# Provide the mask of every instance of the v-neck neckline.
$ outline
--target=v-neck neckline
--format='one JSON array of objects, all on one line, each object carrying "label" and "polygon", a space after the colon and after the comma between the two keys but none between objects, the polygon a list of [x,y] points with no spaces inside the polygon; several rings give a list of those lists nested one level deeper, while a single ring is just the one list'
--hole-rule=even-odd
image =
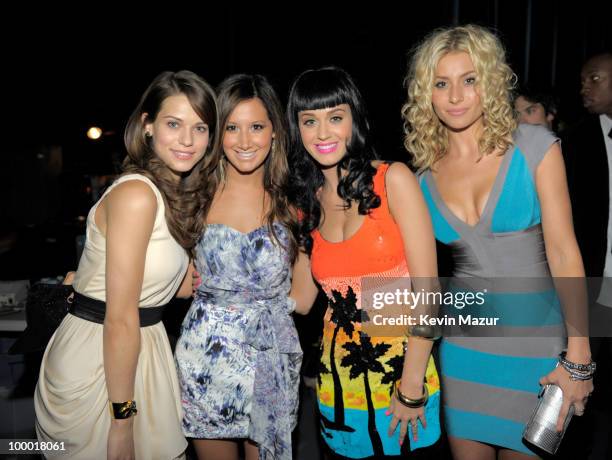
[{"label": "v-neck neckline", "polygon": [[479,219],[473,226],[458,217],[448,206],[440,193],[431,170],[427,170],[428,178],[428,182],[431,186],[432,192],[436,196],[436,200],[441,206],[445,215],[465,228],[473,231],[485,224],[488,220],[490,214],[495,207],[493,203],[497,204],[504,184],[511,159],[514,155],[517,146],[512,145],[505,153],[503,158],[499,166],[484,207]]}]

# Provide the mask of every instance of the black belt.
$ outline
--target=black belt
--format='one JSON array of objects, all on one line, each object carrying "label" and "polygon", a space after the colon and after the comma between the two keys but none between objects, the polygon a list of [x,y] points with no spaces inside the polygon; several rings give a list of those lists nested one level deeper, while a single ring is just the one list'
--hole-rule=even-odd
[{"label": "black belt", "polygon": [[[74,298],[69,308],[69,313],[82,319],[100,324],[104,323],[106,308],[106,303],[102,301],[85,296],[74,291]],[[146,327],[154,325],[161,321],[166,305],[154,307],[139,308],[140,327]]]}]

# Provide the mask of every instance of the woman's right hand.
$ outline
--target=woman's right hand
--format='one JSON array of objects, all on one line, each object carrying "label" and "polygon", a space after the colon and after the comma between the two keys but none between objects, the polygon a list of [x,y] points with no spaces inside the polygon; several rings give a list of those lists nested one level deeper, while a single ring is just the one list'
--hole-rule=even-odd
[{"label": "woman's right hand", "polygon": [[107,450],[107,460],[135,460],[135,456],[133,434],[133,420],[131,419],[119,420],[113,420],[112,419],[108,437]]}]

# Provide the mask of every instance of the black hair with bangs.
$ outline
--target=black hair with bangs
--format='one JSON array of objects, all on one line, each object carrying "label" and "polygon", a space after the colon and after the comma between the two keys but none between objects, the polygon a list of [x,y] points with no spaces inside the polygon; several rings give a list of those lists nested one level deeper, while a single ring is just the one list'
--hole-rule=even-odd
[{"label": "black hair with bangs", "polygon": [[290,145],[290,164],[291,176],[289,194],[292,203],[301,213],[299,234],[300,244],[309,255],[312,249],[312,241],[311,232],[320,225],[322,208],[315,194],[324,182],[324,177],[320,166],[305,149],[301,137],[299,127],[299,112],[335,107],[342,104],[349,104],[352,117],[352,131],[346,154],[336,166],[339,179],[337,192],[349,209],[353,203],[357,204],[359,214],[366,215],[370,210],[380,206],[380,198],[373,192],[373,177],[377,170],[371,165],[378,157],[370,141],[370,131],[364,102],[362,96],[350,75],[342,69],[335,67],[325,67],[320,69],[308,70],[299,75],[293,83],[289,95],[287,111]]}]

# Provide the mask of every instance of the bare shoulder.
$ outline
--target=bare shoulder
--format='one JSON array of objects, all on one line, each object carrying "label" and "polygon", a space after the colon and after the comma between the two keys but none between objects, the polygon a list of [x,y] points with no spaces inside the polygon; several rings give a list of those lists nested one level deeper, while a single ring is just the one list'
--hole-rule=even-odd
[{"label": "bare shoulder", "polygon": [[152,188],[145,181],[134,179],[136,180],[128,180],[121,183],[114,187],[109,193],[107,197],[109,204],[112,209],[119,209],[123,211],[128,211],[141,214],[155,213],[157,206],[157,198]]},{"label": "bare shoulder", "polygon": [[394,190],[400,191],[403,190],[408,190],[418,186],[417,180],[415,174],[404,164],[400,162],[392,162],[390,165],[386,173],[385,180],[387,191],[393,193]]},{"label": "bare shoulder", "polygon": [[540,164],[545,163],[547,159],[552,158],[552,160],[548,160],[548,162],[554,162],[563,161],[562,151],[559,142],[553,142],[548,148],[545,152],[543,160]]},{"label": "bare shoulder", "polygon": [[[546,182],[554,178],[561,179],[566,183],[566,176],[564,160],[559,143],[554,143],[546,151],[541,162],[537,165],[536,174],[536,182],[538,186],[542,185],[548,185]],[[554,179],[551,183],[555,182]]]}]

